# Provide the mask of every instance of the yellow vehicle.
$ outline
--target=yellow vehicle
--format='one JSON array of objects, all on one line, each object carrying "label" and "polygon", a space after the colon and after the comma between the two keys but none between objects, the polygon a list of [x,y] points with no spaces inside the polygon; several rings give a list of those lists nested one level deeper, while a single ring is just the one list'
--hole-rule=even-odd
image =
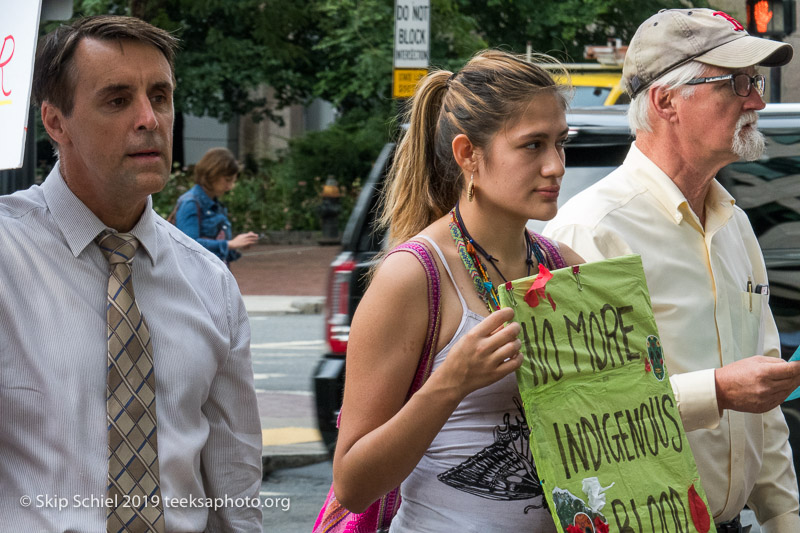
[{"label": "yellow vehicle", "polygon": [[540,66],[552,72],[556,82],[565,84],[570,83],[574,88],[574,96],[570,106],[577,107],[627,104],[631,101],[621,85],[622,67],[627,48],[619,39],[610,39],[606,46],[588,45],[584,48],[584,59],[597,61],[592,63],[563,63],[569,74],[569,79],[564,79],[561,70],[551,65],[544,64]]},{"label": "yellow vehicle", "polygon": [[565,79],[549,65],[541,65],[554,74],[554,79],[559,83],[571,83],[574,89],[574,96],[570,105],[574,107],[614,105],[627,104],[631,102],[621,85],[621,67],[590,63],[570,63],[562,65],[568,70],[569,79]]},{"label": "yellow vehicle", "polygon": [[571,105],[576,107],[581,106],[606,105],[617,105],[630,103],[630,99],[621,84],[621,69],[614,69],[603,65],[583,64],[566,64],[570,74],[570,81],[574,88],[574,95]]}]

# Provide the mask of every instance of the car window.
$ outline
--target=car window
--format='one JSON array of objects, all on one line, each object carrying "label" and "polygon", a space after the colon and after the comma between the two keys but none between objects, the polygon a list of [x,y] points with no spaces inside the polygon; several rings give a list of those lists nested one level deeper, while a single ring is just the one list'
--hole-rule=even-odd
[{"label": "car window", "polygon": [[575,86],[574,89],[574,94],[570,105],[574,107],[597,106],[603,106],[606,100],[611,91],[611,88],[605,87]]},{"label": "car window", "polygon": [[767,155],[760,160],[748,162],[742,161],[731,164],[720,172],[719,180],[736,199],[737,205],[745,210],[758,237],[762,249],[791,248],[800,248],[800,131],[793,134],[767,135]]}]

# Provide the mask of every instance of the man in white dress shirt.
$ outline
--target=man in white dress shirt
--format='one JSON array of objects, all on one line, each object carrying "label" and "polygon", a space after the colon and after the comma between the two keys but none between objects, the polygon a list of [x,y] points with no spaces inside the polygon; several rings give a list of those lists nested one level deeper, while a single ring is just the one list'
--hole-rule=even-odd
[{"label": "man in white dress shirt", "polygon": [[764,77],[756,73],[755,65],[780,66],[792,60],[792,46],[749,36],[740,23],[723,12],[706,9],[663,10],[641,24],[629,46],[622,76],[632,100],[628,119],[637,137],[622,167],[569,201],[545,229],[545,234],[570,246],[589,262],[632,253],[641,254],[672,385],[718,532],[741,531],[738,515],[746,504],[754,511],[765,533],[800,531],[797,486],[787,428],[779,405],[800,382],[800,364],[780,360],[778,333],[768,305],[767,275],[759,246],[747,217],[714,177],[722,167],[739,159],[757,160],[764,148],[764,138],[756,129],[757,111],[763,108]]},{"label": "man in white dress shirt", "polygon": [[[0,497],[0,532],[125,531],[260,531],[261,435],[249,348],[250,330],[237,284],[224,264],[153,211],[150,195],[161,190],[170,175],[172,143],[175,39],[168,33],[132,17],[101,16],[82,19],[52,32],[40,43],[34,77],[34,97],[40,105],[44,127],[58,148],[59,162],[42,185],[0,198]],[[111,482],[110,454],[111,408],[107,406],[107,387],[111,387],[106,301],[111,266],[95,239],[107,231],[132,235],[138,243],[129,269],[137,304],[149,330],[157,425],[156,483],[160,485],[145,501],[109,501]],[[108,516],[132,505],[142,510],[154,505],[158,526],[145,526],[137,519],[113,527]]]}]

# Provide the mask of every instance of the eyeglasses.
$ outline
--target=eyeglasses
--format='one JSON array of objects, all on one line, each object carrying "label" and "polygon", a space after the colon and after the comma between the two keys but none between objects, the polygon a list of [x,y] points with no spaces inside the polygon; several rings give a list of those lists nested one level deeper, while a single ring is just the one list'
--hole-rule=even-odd
[{"label": "eyeglasses", "polygon": [[695,78],[688,81],[686,85],[695,85],[720,81],[730,80],[733,91],[739,96],[744,97],[748,97],[751,91],[754,86],[760,97],[764,95],[766,81],[764,76],[760,74],[753,76],[743,73],[737,74],[732,74],[709,77]]}]

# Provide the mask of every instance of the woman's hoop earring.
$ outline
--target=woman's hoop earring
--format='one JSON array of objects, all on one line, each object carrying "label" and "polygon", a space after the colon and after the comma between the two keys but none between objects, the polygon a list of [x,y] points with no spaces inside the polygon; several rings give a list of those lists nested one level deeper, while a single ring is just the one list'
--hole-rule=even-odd
[{"label": "woman's hoop earring", "polygon": [[474,173],[472,173],[470,179],[467,190],[467,198],[469,202],[472,202],[474,197]]}]

